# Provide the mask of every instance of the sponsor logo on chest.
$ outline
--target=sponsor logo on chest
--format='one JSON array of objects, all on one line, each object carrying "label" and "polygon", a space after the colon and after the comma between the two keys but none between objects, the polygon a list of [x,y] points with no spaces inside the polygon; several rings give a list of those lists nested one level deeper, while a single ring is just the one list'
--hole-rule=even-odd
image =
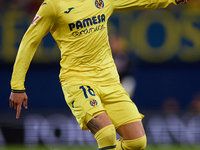
[{"label": "sponsor logo on chest", "polygon": [[80,29],[94,25],[99,24],[103,22],[105,22],[105,15],[103,14],[101,15],[95,16],[91,18],[87,18],[81,21],[79,20],[74,23],[72,23],[68,24],[70,31],[73,31],[75,29]]}]

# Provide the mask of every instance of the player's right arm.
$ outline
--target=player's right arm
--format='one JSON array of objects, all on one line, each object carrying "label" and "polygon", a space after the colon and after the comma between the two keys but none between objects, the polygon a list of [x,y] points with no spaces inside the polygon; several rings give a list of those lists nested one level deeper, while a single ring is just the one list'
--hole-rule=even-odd
[{"label": "player's right arm", "polygon": [[189,1],[187,0],[113,0],[113,6],[114,10],[121,11],[126,10],[124,11],[129,10],[146,10],[144,9],[150,10],[148,9],[164,8],[168,6],[168,5],[172,3],[176,5],[180,3],[181,2],[186,3]]},{"label": "player's right arm", "polygon": [[56,11],[53,4],[52,4],[51,0],[45,0],[41,6],[40,7],[32,23],[26,32],[20,44],[20,45],[15,62],[13,69],[13,71],[11,81],[11,86],[10,105],[11,109],[13,107],[18,110],[17,111],[17,117],[18,119],[21,111],[21,106],[23,102],[26,109],[27,107],[27,97],[25,91],[24,83],[26,74],[29,67],[31,61],[37,48],[41,41],[44,36],[53,28],[56,17]]}]

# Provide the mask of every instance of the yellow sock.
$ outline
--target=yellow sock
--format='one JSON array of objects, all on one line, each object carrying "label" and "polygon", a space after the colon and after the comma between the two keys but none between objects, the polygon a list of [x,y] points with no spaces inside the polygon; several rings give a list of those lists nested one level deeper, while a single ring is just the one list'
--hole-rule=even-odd
[{"label": "yellow sock", "polygon": [[147,138],[146,140],[146,135],[144,135],[144,136],[137,139],[131,140],[125,140],[121,139],[117,141],[117,145],[116,150],[144,150],[146,148]]},{"label": "yellow sock", "polygon": [[109,125],[105,127],[98,131],[95,135],[96,136],[94,136],[97,141],[99,149],[100,150],[116,150],[116,134],[114,125]]}]

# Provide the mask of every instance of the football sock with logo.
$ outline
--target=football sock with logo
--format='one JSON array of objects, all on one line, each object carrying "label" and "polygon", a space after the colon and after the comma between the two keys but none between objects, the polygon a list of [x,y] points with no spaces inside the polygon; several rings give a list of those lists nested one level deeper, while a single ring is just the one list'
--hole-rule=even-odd
[{"label": "football sock with logo", "polygon": [[144,150],[146,148],[147,138],[146,140],[146,135],[144,135],[144,136],[137,139],[131,140],[122,140],[124,139],[117,140],[117,145],[116,150]]},{"label": "football sock with logo", "polygon": [[96,136],[94,136],[98,144],[99,150],[116,150],[116,134],[114,125],[109,125],[99,130],[95,135]]}]

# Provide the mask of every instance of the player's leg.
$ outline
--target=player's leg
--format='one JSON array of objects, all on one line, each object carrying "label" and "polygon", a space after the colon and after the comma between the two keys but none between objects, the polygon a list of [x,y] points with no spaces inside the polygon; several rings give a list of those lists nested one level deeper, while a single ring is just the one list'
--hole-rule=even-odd
[{"label": "player's leg", "polygon": [[98,144],[99,150],[116,150],[116,132],[115,128],[107,114],[105,113],[105,109],[98,94],[98,89],[96,89],[96,85],[94,85],[90,82],[85,83],[82,81],[77,81],[77,79],[73,81],[75,82],[67,83],[68,84],[63,83],[62,86],[66,101],[68,105],[72,111],[73,114],[76,118],[82,130],[87,130],[89,127],[89,130],[93,133],[95,138],[96,138]]},{"label": "player's leg", "polygon": [[117,133],[123,138],[119,140],[117,142],[117,150],[144,150],[146,146],[146,141],[147,143],[145,132],[141,121],[136,121],[138,122],[132,122],[121,126],[117,129]]},{"label": "player's leg", "polygon": [[104,91],[108,91],[106,95],[106,97],[103,97],[104,107],[109,117],[116,128],[117,131],[122,138],[121,140],[117,141],[117,150],[141,150],[145,149],[146,145],[146,137],[143,126],[141,122],[143,115],[140,114],[136,106],[131,100],[129,96],[126,93],[122,87],[123,86],[115,84],[117,85],[112,85],[106,88]]},{"label": "player's leg", "polygon": [[138,122],[134,122],[128,123],[119,127],[118,126],[117,133],[125,140],[130,140],[139,138],[145,135],[145,133],[142,122],[140,121],[136,121]]},{"label": "player's leg", "polygon": [[98,144],[99,150],[116,150],[116,133],[115,128],[107,114],[103,111],[104,112],[100,112],[97,114],[95,114],[92,116],[88,114],[87,113],[86,118],[87,126],[92,133],[93,133],[96,140]]}]

